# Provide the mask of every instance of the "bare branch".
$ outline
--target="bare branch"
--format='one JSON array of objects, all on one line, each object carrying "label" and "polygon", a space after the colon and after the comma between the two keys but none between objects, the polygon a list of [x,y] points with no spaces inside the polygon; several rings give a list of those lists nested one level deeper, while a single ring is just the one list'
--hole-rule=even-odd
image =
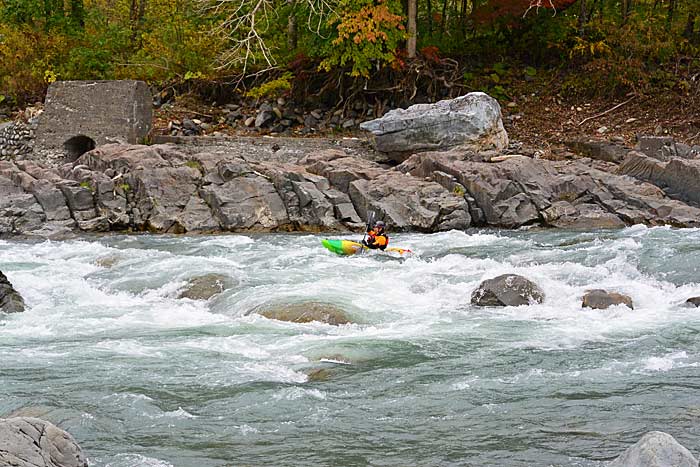
[{"label": "bare branch", "polygon": [[632,97],[625,101],[605,111],[592,116],[588,117],[581,121],[578,125],[579,126],[583,125],[586,122],[597,118],[605,115],[611,112],[635,99],[636,95],[633,95]]},{"label": "bare branch", "polygon": [[[532,8],[536,8],[536,12],[539,13],[540,7],[545,8],[547,7],[543,4],[543,0],[531,0],[528,8],[524,13],[522,17],[525,18],[529,12]],[[553,0],[546,0],[549,5],[548,6],[554,11],[552,16],[556,16],[557,11],[555,5],[553,4]]]},{"label": "bare branch", "polygon": [[[224,20],[211,32],[215,34],[221,34],[228,38],[234,45],[221,56],[218,69],[230,68],[236,65],[242,65],[244,75],[251,64],[261,62],[269,69],[275,67],[277,63],[272,48],[265,42],[265,36],[273,22],[272,20],[278,16],[275,0],[198,0],[202,6],[202,11],[209,11],[215,14],[224,16]],[[308,9],[307,27],[311,32],[320,35],[324,23],[330,15],[335,14],[335,6],[338,0],[302,0]]]}]

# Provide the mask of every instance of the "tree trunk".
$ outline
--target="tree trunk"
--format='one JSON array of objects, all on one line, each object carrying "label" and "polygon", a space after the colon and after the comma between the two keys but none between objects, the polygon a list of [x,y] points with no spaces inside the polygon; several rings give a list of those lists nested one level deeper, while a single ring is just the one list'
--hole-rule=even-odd
[{"label": "tree trunk", "polygon": [[446,27],[447,17],[446,19],[447,10],[447,6],[448,0],[443,0],[443,4],[441,21],[441,25],[440,30],[441,36],[444,35]]},{"label": "tree trunk", "polygon": [[684,29],[683,36],[689,40],[693,39],[694,34],[696,14],[693,12],[689,12],[687,21],[686,25]]},{"label": "tree trunk", "polygon": [[417,42],[417,24],[416,20],[417,12],[417,0],[408,0],[408,37],[407,48],[408,58],[415,58],[416,54]]},{"label": "tree trunk", "polygon": [[145,13],[147,0],[139,0],[138,19],[138,23],[142,23],[145,17]]},{"label": "tree trunk", "polygon": [[667,15],[667,23],[666,28],[670,30],[672,24],[675,11],[676,4],[676,0],[669,0],[669,3]]},{"label": "tree trunk", "polygon": [[130,19],[131,41],[132,45],[136,46],[137,41],[139,38],[139,34],[145,13],[146,5],[147,0],[131,0],[130,11]]},{"label": "tree trunk", "polygon": [[82,29],[84,26],[84,19],[85,13],[83,0],[70,0],[70,18],[73,25],[78,27]]},{"label": "tree trunk", "polygon": [[296,14],[296,0],[286,0],[290,6],[290,10],[288,19],[287,24],[287,43],[289,50],[296,50],[298,43],[298,30]]},{"label": "tree trunk", "polygon": [[582,38],[585,38],[585,25],[587,21],[587,17],[586,0],[580,0],[580,11],[578,21],[579,36]]},{"label": "tree trunk", "polygon": [[432,36],[433,28],[432,7],[431,3],[433,2],[431,0],[427,0],[427,5],[428,23],[428,27],[429,35]]}]

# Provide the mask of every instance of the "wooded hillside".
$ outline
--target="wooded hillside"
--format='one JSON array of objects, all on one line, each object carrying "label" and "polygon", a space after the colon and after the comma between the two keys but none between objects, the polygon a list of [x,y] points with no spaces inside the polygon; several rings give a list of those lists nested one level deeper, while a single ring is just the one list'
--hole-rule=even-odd
[{"label": "wooded hillside", "polygon": [[393,106],[454,96],[473,90],[483,90],[506,103],[521,84],[535,81],[561,98],[582,97],[617,97],[665,92],[697,96],[700,78],[700,2],[694,0],[203,0],[0,0],[0,100],[16,108],[41,99],[49,83],[57,79],[144,79],[158,89],[196,90],[222,102],[236,92],[255,98],[288,94],[302,102],[314,98],[336,102],[359,97],[370,101],[383,99]]}]

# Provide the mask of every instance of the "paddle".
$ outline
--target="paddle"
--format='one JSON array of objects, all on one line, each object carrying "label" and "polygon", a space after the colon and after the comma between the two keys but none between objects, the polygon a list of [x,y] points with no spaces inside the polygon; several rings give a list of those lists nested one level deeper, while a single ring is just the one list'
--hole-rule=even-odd
[{"label": "paddle", "polygon": [[366,227],[361,244],[365,245],[364,244],[366,237],[371,225],[375,215],[375,211],[370,211],[368,215]]}]

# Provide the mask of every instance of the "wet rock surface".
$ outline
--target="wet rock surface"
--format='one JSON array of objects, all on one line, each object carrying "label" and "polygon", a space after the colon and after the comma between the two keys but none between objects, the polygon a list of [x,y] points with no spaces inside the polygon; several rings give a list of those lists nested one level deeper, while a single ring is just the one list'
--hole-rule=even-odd
[{"label": "wet rock surface", "polygon": [[27,417],[17,417],[6,419],[0,419],[0,466],[25,467],[88,467],[88,462],[82,450],[70,434],[49,422],[35,418]]},{"label": "wet rock surface", "polygon": [[680,444],[670,435],[666,433],[658,431],[653,431],[644,435],[641,439],[613,461],[608,464],[608,467],[698,467],[698,461],[689,450]]},{"label": "wet rock surface", "polygon": [[20,294],[16,291],[6,276],[0,271],[0,312],[9,313],[23,312],[25,309],[24,301]]},{"label": "wet rock surface", "polygon": [[269,319],[298,323],[320,322],[332,325],[340,325],[352,323],[352,321],[345,311],[332,304],[317,302],[305,302],[300,303],[269,305],[264,306],[252,311]]},{"label": "wet rock surface", "polygon": [[516,306],[527,305],[535,303],[542,303],[544,300],[544,293],[537,284],[522,276],[514,274],[506,274],[490,279],[483,281],[477,289],[472,293],[471,300],[472,304],[480,306]]},{"label": "wet rock surface", "polygon": [[612,292],[600,289],[587,291],[583,297],[582,304],[582,308],[601,309],[606,309],[615,305],[624,305],[631,309],[634,309],[633,302],[629,296],[615,292]]}]

